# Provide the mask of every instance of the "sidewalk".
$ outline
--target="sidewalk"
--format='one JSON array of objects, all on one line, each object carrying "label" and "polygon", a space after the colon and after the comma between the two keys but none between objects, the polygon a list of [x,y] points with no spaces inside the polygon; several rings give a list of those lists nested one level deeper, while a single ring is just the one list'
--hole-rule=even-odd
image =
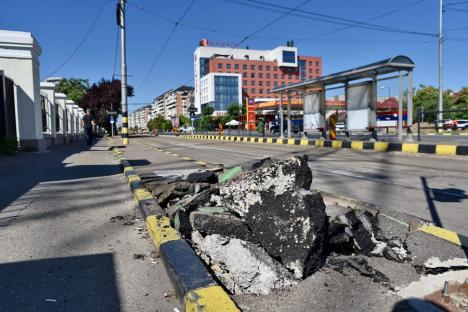
[{"label": "sidewalk", "polygon": [[90,150],[85,150],[82,142],[62,146],[45,153],[26,153],[10,157],[0,156],[0,310],[11,311],[171,311],[176,307],[180,307],[161,261],[150,256],[154,249],[148,239],[125,180],[107,148],[106,142],[102,139]]}]

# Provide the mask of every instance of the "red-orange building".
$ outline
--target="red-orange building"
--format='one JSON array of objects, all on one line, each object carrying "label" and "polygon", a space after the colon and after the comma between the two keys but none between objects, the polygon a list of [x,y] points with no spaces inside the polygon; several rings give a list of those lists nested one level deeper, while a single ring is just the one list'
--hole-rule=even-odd
[{"label": "red-orange building", "polygon": [[216,111],[224,111],[228,105],[234,102],[240,104],[244,102],[245,97],[269,100],[279,97],[270,91],[273,87],[316,78],[322,76],[322,61],[320,57],[308,56],[298,56],[296,47],[281,46],[271,50],[257,50],[223,47],[211,47],[205,39],[196,50],[194,57],[195,105],[198,109],[205,105],[212,105]]}]

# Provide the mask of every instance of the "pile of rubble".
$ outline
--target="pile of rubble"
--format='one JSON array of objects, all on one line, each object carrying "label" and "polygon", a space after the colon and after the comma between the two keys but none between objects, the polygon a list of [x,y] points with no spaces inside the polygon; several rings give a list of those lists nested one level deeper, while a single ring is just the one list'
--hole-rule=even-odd
[{"label": "pile of rubble", "polygon": [[234,294],[267,294],[273,290],[282,290],[309,276],[326,265],[338,271],[345,266],[353,268],[365,276],[369,275],[383,283],[387,282],[385,275],[368,267],[365,257],[377,256],[400,262],[406,261],[408,257],[404,242],[405,238],[379,229],[379,214],[337,205],[327,207],[320,192],[311,189],[312,173],[305,157],[295,157],[287,160],[277,161],[268,158],[243,167],[238,167],[225,171],[215,169],[195,172],[186,175],[160,176],[146,179],[142,182],[158,201],[175,228],[189,241],[200,256],[224,285]]}]

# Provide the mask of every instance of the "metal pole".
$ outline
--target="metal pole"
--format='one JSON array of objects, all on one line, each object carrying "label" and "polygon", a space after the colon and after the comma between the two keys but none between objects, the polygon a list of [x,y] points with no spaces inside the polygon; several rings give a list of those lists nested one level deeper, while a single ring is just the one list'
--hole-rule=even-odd
[{"label": "metal pole", "polygon": [[284,138],[284,133],[283,129],[284,123],[283,117],[284,119],[283,112],[283,95],[281,92],[280,97],[280,101],[279,106],[280,104],[279,112],[280,116],[280,138]]},{"label": "metal pole", "polygon": [[407,78],[408,76],[408,82],[407,103],[407,124],[408,128],[407,133],[408,135],[407,140],[409,141],[413,141],[413,134],[412,130],[413,122],[413,72],[409,70]]},{"label": "metal pole", "polygon": [[122,116],[122,143],[125,145],[129,144],[128,133],[128,121],[127,98],[127,79],[126,56],[126,36],[125,13],[125,0],[120,0],[120,22],[121,44],[121,94]]},{"label": "metal pole", "polygon": [[398,139],[401,143],[402,139],[402,135],[403,129],[402,125],[403,121],[402,115],[403,107],[403,78],[401,70],[399,73],[399,92],[398,111]]},{"label": "metal pole", "polygon": [[421,141],[420,124],[421,124],[422,114],[421,107],[422,106],[418,107],[418,125],[417,129],[418,135],[418,141]]},{"label": "metal pole", "polygon": [[439,84],[439,107],[438,122],[440,122],[443,118],[443,105],[444,107],[443,100],[443,46],[442,48],[443,40],[443,10],[444,12],[443,4],[443,0],[440,0],[439,13],[439,23],[438,46],[438,62]]},{"label": "metal pole", "polygon": [[290,103],[291,105],[291,100],[290,93],[288,93],[287,96],[287,133],[288,131],[287,136],[289,138],[291,138],[291,108]]}]

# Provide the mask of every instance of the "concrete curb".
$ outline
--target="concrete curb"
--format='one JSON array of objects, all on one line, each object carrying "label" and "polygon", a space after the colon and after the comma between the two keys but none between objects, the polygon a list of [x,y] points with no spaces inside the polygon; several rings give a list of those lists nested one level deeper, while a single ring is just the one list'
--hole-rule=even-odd
[{"label": "concrete curb", "polygon": [[154,244],[162,259],[179,297],[183,303],[186,311],[195,312],[229,312],[240,311],[234,302],[221,286],[218,285],[203,263],[185,240],[181,238],[180,233],[170,225],[170,220],[164,214],[162,209],[152,195],[141,185],[141,179],[133,168],[118,148],[111,148],[114,154],[126,176],[130,189],[134,195],[134,199],[140,210],[145,220],[147,229]]},{"label": "concrete curb", "polygon": [[412,154],[432,154],[446,156],[456,156],[454,155],[464,156],[468,155],[468,145],[440,144],[406,143],[386,142],[352,141],[348,141],[316,139],[301,139],[297,138],[287,139],[272,138],[250,137],[229,136],[209,135],[181,135],[181,137],[191,139],[217,140],[222,141],[273,144],[311,146],[320,147],[343,148],[348,148],[356,150],[372,150],[378,152],[389,152],[394,151]]}]

